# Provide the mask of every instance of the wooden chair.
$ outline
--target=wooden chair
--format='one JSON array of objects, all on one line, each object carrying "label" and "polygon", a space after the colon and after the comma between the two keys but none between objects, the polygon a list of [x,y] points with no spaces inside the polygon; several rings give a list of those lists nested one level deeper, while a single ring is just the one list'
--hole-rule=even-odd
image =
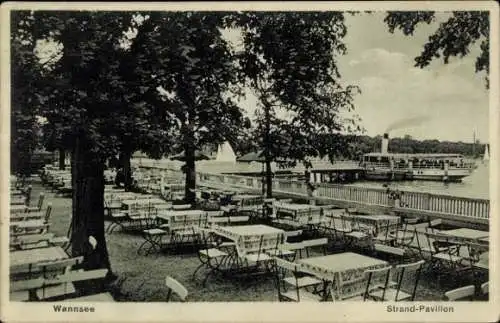
[{"label": "wooden chair", "polygon": [[77,282],[104,278],[108,274],[108,269],[98,269],[89,271],[79,270],[72,270],[60,275],[51,278],[45,279],[43,287],[36,290],[37,300],[44,300],[62,296],[74,294],[76,291],[74,287],[73,283]]},{"label": "wooden chair", "polygon": [[22,280],[12,281],[10,282],[10,286],[9,291],[10,295],[9,297],[10,301],[27,301],[31,300],[31,291],[35,290],[43,286],[44,282],[44,278],[38,277],[40,278]]},{"label": "wooden chair", "polygon": [[394,247],[389,245],[378,243],[374,243],[373,246],[373,251],[377,254],[382,254],[387,256],[391,258],[395,258],[399,260],[399,261],[403,261],[408,255],[406,249],[398,247]]},{"label": "wooden chair", "polygon": [[198,271],[203,268],[209,269],[209,271],[206,275],[203,281],[203,286],[205,286],[209,276],[219,269],[219,268],[227,258],[229,255],[228,253],[218,248],[218,243],[214,239],[213,231],[210,229],[204,228],[199,229],[200,237],[200,245],[201,247],[198,252],[198,257],[201,263],[195,270],[192,275],[192,279],[194,280]]},{"label": "wooden chair", "polygon": [[[293,263],[276,257],[272,259],[275,270],[276,279],[278,291],[279,301],[289,301],[300,302],[302,301],[317,302],[321,301],[321,296],[309,292],[304,289],[307,287],[316,286],[322,284],[322,281],[314,277],[301,275],[299,264]],[[294,290],[287,291],[287,286],[292,286]]]},{"label": "wooden chair", "polygon": [[322,251],[323,255],[326,255],[326,247],[328,243],[328,239],[326,238],[318,238],[320,239],[316,239],[304,240],[298,244],[300,245],[299,251],[299,255],[301,259],[302,257],[302,250],[304,250],[306,254],[306,257],[309,257],[309,254],[310,248],[317,247],[322,247]]},{"label": "wooden chair", "polygon": [[470,285],[466,286],[451,290],[444,293],[445,299],[449,301],[466,300],[472,301],[474,297],[475,293],[475,286],[473,285]]},{"label": "wooden chair", "polygon": [[484,294],[489,294],[489,282],[484,282],[486,283],[481,284],[480,288],[481,294],[486,295]]},{"label": "wooden chair", "polygon": [[[386,291],[388,289],[390,278],[391,268],[392,267],[389,266],[382,268],[365,270],[363,279],[366,283],[365,287],[362,291],[356,288],[352,288],[350,293],[346,294],[340,295],[341,300],[352,301],[365,301],[369,299],[372,300],[384,300]],[[373,291],[377,291],[377,293],[381,294],[380,298],[376,297],[371,297],[370,293],[375,292]],[[351,285],[359,284],[355,280]]]},{"label": "wooden chair", "polygon": [[96,294],[83,296],[74,298],[64,299],[63,302],[81,302],[79,303],[89,302],[93,303],[94,302],[115,302],[114,298],[113,297],[109,292],[104,292],[106,293],[102,293]]},{"label": "wooden chair", "polygon": [[376,236],[372,237],[376,243],[388,245],[389,244],[396,239],[394,237],[390,235],[390,222],[389,220],[385,220],[380,222],[382,223],[379,225],[379,229]]},{"label": "wooden chair", "polygon": [[[401,301],[414,300],[420,277],[423,264],[426,263],[422,260],[408,264],[401,264],[396,266],[395,269],[397,280],[389,282],[390,287],[384,290],[376,290],[369,293],[369,296],[374,299],[382,301]],[[406,286],[403,286],[406,276],[414,275],[412,283],[411,283]]]},{"label": "wooden chair", "polygon": [[165,284],[168,289],[168,291],[166,301],[170,302],[172,294],[175,293],[183,303],[186,299],[188,295],[188,291],[183,285],[173,278],[169,276],[167,276],[165,280]]},{"label": "wooden chair", "polygon": [[21,236],[13,237],[10,242],[10,248],[16,250],[21,250],[45,247],[49,246],[50,240],[53,239],[54,233],[44,233],[42,234],[37,234]]},{"label": "wooden chair", "polygon": [[427,238],[428,244],[430,246],[431,260],[430,267],[429,268],[439,275],[438,277],[443,274],[451,274],[456,275],[467,270],[472,270],[472,267],[460,253],[460,249],[464,244],[454,241],[453,237],[428,231],[424,234]]},{"label": "wooden chair", "polygon": [[38,206],[33,207],[29,207],[27,208],[27,212],[34,212],[41,211],[43,204],[45,196],[44,192],[40,193],[39,198],[37,205]]},{"label": "wooden chair", "polygon": [[49,223],[50,218],[52,211],[52,203],[48,203],[47,206],[46,213],[45,211],[44,221],[45,223]]},{"label": "wooden chair", "polygon": [[341,217],[343,225],[343,231],[345,247],[352,246],[357,243],[371,238],[370,234],[363,230],[361,228],[358,221],[354,217],[347,215],[342,215]]}]

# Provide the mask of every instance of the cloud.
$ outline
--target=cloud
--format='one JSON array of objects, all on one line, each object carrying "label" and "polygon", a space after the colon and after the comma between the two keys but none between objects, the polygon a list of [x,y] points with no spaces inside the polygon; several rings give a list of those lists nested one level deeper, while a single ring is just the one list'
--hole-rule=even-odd
[{"label": "cloud", "polygon": [[[424,123],[396,131],[402,134],[406,133],[419,137],[455,140],[467,140],[473,128],[488,128],[488,93],[484,86],[484,81],[473,72],[473,56],[454,60],[447,65],[435,63],[424,69],[413,67],[413,57],[404,53],[381,48],[369,48],[355,55],[351,54],[347,63],[342,66],[343,75],[349,82],[360,86],[362,93],[356,100],[356,110],[363,120],[363,125],[371,135],[380,134],[391,123],[401,119],[424,115],[430,118]],[[488,131],[484,131],[482,138],[486,140]]]}]

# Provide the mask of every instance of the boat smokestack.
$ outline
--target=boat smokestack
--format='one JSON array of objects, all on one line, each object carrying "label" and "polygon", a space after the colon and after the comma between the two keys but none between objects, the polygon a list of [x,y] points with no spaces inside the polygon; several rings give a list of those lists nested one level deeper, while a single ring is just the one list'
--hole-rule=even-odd
[{"label": "boat smokestack", "polygon": [[381,153],[387,153],[388,151],[389,138],[389,134],[388,133],[384,133],[382,141],[381,149]]}]

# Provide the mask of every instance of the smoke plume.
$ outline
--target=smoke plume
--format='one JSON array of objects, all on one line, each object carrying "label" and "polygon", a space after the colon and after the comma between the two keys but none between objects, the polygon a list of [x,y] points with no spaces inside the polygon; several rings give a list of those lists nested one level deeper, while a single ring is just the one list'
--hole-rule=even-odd
[{"label": "smoke plume", "polygon": [[389,125],[387,129],[384,131],[387,133],[394,130],[401,129],[414,126],[417,126],[425,122],[430,119],[428,116],[415,116],[417,117],[412,117],[401,119]]}]

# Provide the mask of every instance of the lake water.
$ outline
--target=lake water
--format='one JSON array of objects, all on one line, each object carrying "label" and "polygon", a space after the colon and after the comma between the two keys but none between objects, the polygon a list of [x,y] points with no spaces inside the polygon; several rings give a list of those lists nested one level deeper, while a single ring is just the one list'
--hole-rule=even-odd
[{"label": "lake water", "polygon": [[[435,181],[410,181],[388,182],[391,188],[408,191],[416,191],[464,197],[489,199],[489,164],[480,160],[475,162],[478,166],[471,175],[463,179],[461,183],[446,183]],[[200,161],[196,163],[197,170],[203,172],[211,172],[215,173],[224,172],[236,173],[241,172],[260,172],[263,166],[259,163],[236,163],[208,161]],[[141,165],[141,163],[181,170],[180,169],[184,162],[166,160],[160,161],[155,161],[144,159],[142,163],[139,159],[133,162]],[[381,188],[384,182],[374,181],[362,181],[346,185]]]},{"label": "lake water", "polygon": [[[486,161],[483,165],[482,161],[477,161],[478,166],[471,175],[462,179],[462,183],[446,183],[435,181],[411,181],[389,182],[390,188],[408,191],[416,191],[457,196],[464,197],[489,199],[489,165]],[[368,187],[376,187],[381,188],[384,183],[382,182],[366,181],[361,181],[350,185]]]}]

